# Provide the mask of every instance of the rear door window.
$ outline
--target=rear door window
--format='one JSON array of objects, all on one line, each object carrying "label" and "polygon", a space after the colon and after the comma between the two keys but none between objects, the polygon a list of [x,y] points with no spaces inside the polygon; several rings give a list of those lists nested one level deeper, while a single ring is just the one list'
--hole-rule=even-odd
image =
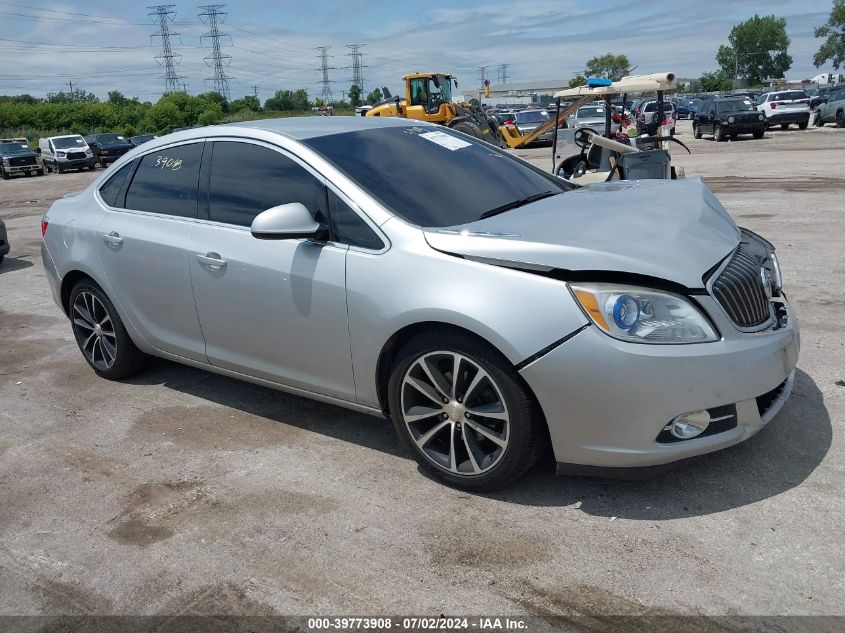
[{"label": "rear door window", "polygon": [[125,208],[130,209],[191,218],[197,217],[198,182],[200,166],[203,150],[203,142],[159,149],[143,156],[127,191]]},{"label": "rear door window", "polygon": [[250,143],[223,141],[214,142],[209,179],[209,216],[212,221],[248,227],[259,213],[279,205],[297,202],[302,204],[317,218],[317,213],[325,209],[325,190],[323,184],[306,169],[290,158],[272,149]]}]

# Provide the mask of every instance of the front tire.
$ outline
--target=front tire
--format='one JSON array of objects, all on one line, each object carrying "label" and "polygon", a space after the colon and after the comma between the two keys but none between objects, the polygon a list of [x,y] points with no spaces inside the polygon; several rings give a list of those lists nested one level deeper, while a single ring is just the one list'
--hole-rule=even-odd
[{"label": "front tire", "polygon": [[699,125],[693,124],[693,137],[696,139],[701,139],[702,135],[701,130]]},{"label": "front tire", "polygon": [[490,346],[467,335],[447,331],[423,334],[409,341],[397,355],[388,385],[390,412],[396,431],[411,451],[422,470],[444,483],[464,490],[480,492],[496,490],[516,480],[535,464],[545,448],[547,435],[539,407],[510,363]]},{"label": "front tire", "polygon": [[112,380],[118,380],[136,374],[143,366],[147,356],[137,348],[129,336],[113,304],[102,290],[88,279],[82,279],[73,287],[69,298],[68,309],[75,338],[84,358],[99,376]]},{"label": "front tire", "polygon": [[471,121],[461,121],[450,127],[450,128],[482,140],[484,140],[481,128]]},{"label": "front tire", "polygon": [[807,122],[803,122],[798,124],[799,129],[801,130],[805,130],[808,128],[809,122],[808,120]]},{"label": "front tire", "polygon": [[717,124],[714,128],[714,140],[717,142],[721,142],[725,140],[725,134],[722,126]]},{"label": "front tire", "polygon": [[765,129],[761,130],[758,130],[753,132],[753,138],[758,140],[763,138],[765,133]]},{"label": "front tire", "polygon": [[839,111],[836,115],[836,123],[837,127],[841,128],[845,127],[845,112],[841,111]]},{"label": "front tire", "polygon": [[790,126],[790,124],[788,123],[781,123],[780,126],[782,130],[787,130]]}]

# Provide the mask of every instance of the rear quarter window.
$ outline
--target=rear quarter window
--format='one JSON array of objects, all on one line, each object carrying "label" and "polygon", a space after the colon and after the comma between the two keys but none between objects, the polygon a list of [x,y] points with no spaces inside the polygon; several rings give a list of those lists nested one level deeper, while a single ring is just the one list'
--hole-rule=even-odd
[{"label": "rear quarter window", "polygon": [[127,177],[131,172],[136,161],[131,161],[122,167],[114,174],[100,187],[99,192],[104,202],[111,207],[122,208],[124,205],[124,199],[119,199],[120,192]]}]

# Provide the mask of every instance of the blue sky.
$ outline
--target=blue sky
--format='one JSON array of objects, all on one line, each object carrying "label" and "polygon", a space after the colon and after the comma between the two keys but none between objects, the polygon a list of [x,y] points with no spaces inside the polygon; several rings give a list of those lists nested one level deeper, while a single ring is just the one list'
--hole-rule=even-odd
[{"label": "blue sky", "polygon": [[[227,3],[225,53],[232,56],[229,72],[232,97],[251,93],[255,84],[262,101],[278,88],[307,88],[311,94],[319,94],[317,46],[330,46],[332,88],[338,95],[352,83],[347,44],[364,43],[365,89],[386,85],[396,92],[402,73],[423,70],[452,71],[465,86],[478,84],[478,66],[490,66],[491,80],[496,81],[496,66],[507,62],[511,81],[530,81],[572,77],[590,56],[610,52],[627,54],[639,72],[673,71],[682,76],[696,76],[717,66],[713,56],[733,25],[755,14],[785,16],[794,62],[787,78],[809,78],[832,68],[814,69],[811,59],[819,44],[812,29],[826,21],[832,0],[660,0],[461,0],[428,0],[419,4],[392,0],[322,0],[318,2],[279,0],[234,0]],[[149,37],[156,29],[147,14],[148,1],[41,2],[37,0],[0,0],[0,94],[30,93],[38,96],[67,87],[68,80],[102,97],[112,88],[148,101],[158,99],[164,86],[155,58],[157,42]],[[199,38],[208,29],[197,17],[199,3],[170,0],[176,13],[172,29],[182,34],[174,40],[174,51],[184,56],[178,69],[192,94],[207,90],[211,73],[202,58],[209,53]]]}]

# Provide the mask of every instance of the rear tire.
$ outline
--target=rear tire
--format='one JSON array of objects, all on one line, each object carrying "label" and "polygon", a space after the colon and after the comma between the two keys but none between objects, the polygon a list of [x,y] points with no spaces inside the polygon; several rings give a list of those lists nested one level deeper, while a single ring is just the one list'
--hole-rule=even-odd
[{"label": "rear tire", "polygon": [[68,302],[68,310],[74,335],[85,360],[99,376],[111,380],[117,380],[128,377],[138,372],[144,366],[147,356],[137,348],[129,336],[115,308],[105,293],[89,279],[81,279],[72,289]]},{"label": "rear tire", "polygon": [[480,140],[484,140],[481,128],[473,122],[464,120],[466,121],[460,121],[452,126],[450,128],[474,137]]},{"label": "rear tire", "polygon": [[790,124],[788,123],[781,123],[780,126],[782,130],[786,130],[789,128]]},{"label": "rear tire", "polygon": [[512,365],[491,346],[470,336],[450,331],[436,331],[419,335],[405,344],[395,359],[388,386],[390,412],[397,432],[412,453],[423,471],[448,485],[468,491],[483,492],[496,490],[518,479],[536,463],[546,447],[547,433],[541,411]]}]

